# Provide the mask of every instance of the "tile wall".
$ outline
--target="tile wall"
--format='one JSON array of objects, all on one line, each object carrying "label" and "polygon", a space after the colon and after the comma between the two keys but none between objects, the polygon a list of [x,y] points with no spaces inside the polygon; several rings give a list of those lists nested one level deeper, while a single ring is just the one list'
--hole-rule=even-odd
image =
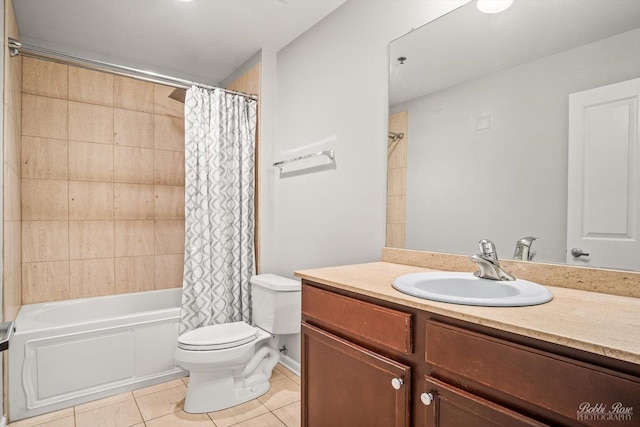
[{"label": "tile wall", "polygon": [[387,162],[387,212],[386,245],[390,247],[405,248],[406,218],[406,176],[408,128],[408,111],[402,111],[389,116],[389,132],[404,133],[404,138],[394,142],[389,138]]},{"label": "tile wall", "polygon": [[21,166],[22,192],[22,304],[177,287],[181,287],[184,245],[184,105],[167,97],[173,88],[123,77],[24,57],[22,75],[22,143]]},{"label": "tile wall", "polygon": [[7,1],[3,3],[5,8],[4,69],[4,86],[3,173],[3,269],[2,273],[3,293],[3,314],[4,320],[14,320],[21,305],[21,235],[22,231],[20,197],[21,179],[20,175],[21,107],[21,93],[22,57],[9,57],[7,45],[7,37],[20,38],[11,1]]}]

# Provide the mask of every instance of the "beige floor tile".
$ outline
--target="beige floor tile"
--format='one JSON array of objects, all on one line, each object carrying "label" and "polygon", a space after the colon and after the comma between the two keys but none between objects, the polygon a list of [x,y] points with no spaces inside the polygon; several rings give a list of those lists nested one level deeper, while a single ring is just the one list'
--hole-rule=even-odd
[{"label": "beige floor tile", "polygon": [[284,427],[285,425],[275,416],[271,413],[268,413],[248,420],[235,425],[233,427]]},{"label": "beige floor tile", "polygon": [[27,426],[32,427],[75,427],[75,420],[73,416],[63,418],[46,422],[39,423],[33,424],[22,424],[21,421],[14,423],[9,424],[9,427],[23,427]]},{"label": "beige floor tile", "polygon": [[189,377],[187,376],[185,377],[184,377],[181,379],[184,384],[188,386],[189,382]]},{"label": "beige floor tile", "polygon": [[128,427],[143,422],[142,417],[134,399],[132,398],[114,404],[87,411],[76,413],[75,420],[75,427]]},{"label": "beige floor tile", "polygon": [[301,423],[301,402],[296,402],[277,409],[273,411],[273,414],[280,420],[288,427],[300,427]]},{"label": "beige floor tile", "polygon": [[215,427],[214,423],[211,420],[206,414],[188,414],[183,411],[179,411],[161,417],[146,421],[146,427]]},{"label": "beige floor tile", "polygon": [[299,376],[289,369],[284,366],[280,364],[277,364],[275,368],[277,370],[285,375],[290,378],[299,378]]},{"label": "beige floor tile", "polygon": [[265,405],[270,410],[274,410],[295,402],[300,401],[300,386],[290,379],[289,378],[271,383],[271,389],[265,395],[258,397],[259,401]]},{"label": "beige floor tile", "polygon": [[136,390],[133,391],[133,395],[136,399],[143,396],[154,393],[183,385],[182,379],[177,379],[168,382],[162,383],[147,387]]},{"label": "beige floor tile", "polygon": [[[65,425],[73,426],[73,417],[74,415],[73,408],[68,408],[66,409],[34,417],[25,419],[15,422],[10,423],[8,427],[25,427],[48,426],[67,426]],[[71,424],[66,424],[69,418],[71,418]],[[53,424],[59,422],[61,424]]]},{"label": "beige floor tile", "polygon": [[179,386],[141,396],[135,399],[138,405],[145,421],[153,419],[179,411],[183,409],[184,401],[186,394],[186,386],[180,384]]},{"label": "beige floor tile", "polygon": [[214,422],[217,427],[228,427],[269,412],[269,410],[261,403],[256,398],[243,404],[223,410],[212,412],[208,414]]},{"label": "beige floor tile", "polygon": [[270,377],[270,382],[274,382],[280,380],[288,378],[285,374],[280,371],[276,369],[275,368],[272,372],[271,379]]},{"label": "beige floor tile", "polygon": [[106,406],[112,405],[120,402],[133,399],[133,396],[131,392],[126,392],[120,394],[108,397],[103,399],[90,402],[80,405],[75,406],[75,413],[78,414],[78,413],[96,409],[101,407]]}]

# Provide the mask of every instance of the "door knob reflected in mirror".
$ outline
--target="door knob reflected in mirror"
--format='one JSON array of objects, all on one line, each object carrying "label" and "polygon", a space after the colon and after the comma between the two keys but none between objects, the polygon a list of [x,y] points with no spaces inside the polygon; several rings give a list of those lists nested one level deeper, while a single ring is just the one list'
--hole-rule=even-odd
[{"label": "door knob reflected in mirror", "polygon": [[589,253],[587,253],[583,252],[580,248],[574,248],[572,249],[571,250],[571,255],[574,257],[589,256]]}]

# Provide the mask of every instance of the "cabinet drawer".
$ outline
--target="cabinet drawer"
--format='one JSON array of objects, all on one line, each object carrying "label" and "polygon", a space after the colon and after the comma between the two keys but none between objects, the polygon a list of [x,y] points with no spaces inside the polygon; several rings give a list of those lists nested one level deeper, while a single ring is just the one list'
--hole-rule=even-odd
[{"label": "cabinet drawer", "polygon": [[[426,329],[427,338],[425,359],[432,367],[435,376],[468,379],[472,381],[468,384],[473,388],[473,383],[490,388],[545,409],[582,425],[599,426],[611,425],[615,419],[615,426],[627,426],[638,425],[638,413],[631,416],[618,415],[626,408],[631,408],[634,413],[640,406],[640,382],[617,375],[608,370],[581,362],[575,362],[560,356],[429,320]],[[616,414],[616,404],[620,407]]]},{"label": "cabinet drawer", "polygon": [[411,314],[406,313],[364,302],[320,289],[304,284],[302,288],[302,310],[303,314],[312,318],[314,323],[328,330],[342,334],[357,340],[374,343],[379,347],[385,347],[406,354],[412,354]]}]

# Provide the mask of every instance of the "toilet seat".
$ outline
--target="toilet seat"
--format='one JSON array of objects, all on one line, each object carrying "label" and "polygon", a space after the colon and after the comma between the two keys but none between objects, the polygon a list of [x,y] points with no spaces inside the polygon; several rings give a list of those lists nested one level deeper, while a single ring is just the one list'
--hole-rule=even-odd
[{"label": "toilet seat", "polygon": [[258,329],[243,322],[234,322],[230,323],[206,326],[194,329],[183,334],[178,337],[178,347],[185,350],[199,351],[216,350],[225,349],[239,346],[248,343],[257,339],[258,335]]}]

